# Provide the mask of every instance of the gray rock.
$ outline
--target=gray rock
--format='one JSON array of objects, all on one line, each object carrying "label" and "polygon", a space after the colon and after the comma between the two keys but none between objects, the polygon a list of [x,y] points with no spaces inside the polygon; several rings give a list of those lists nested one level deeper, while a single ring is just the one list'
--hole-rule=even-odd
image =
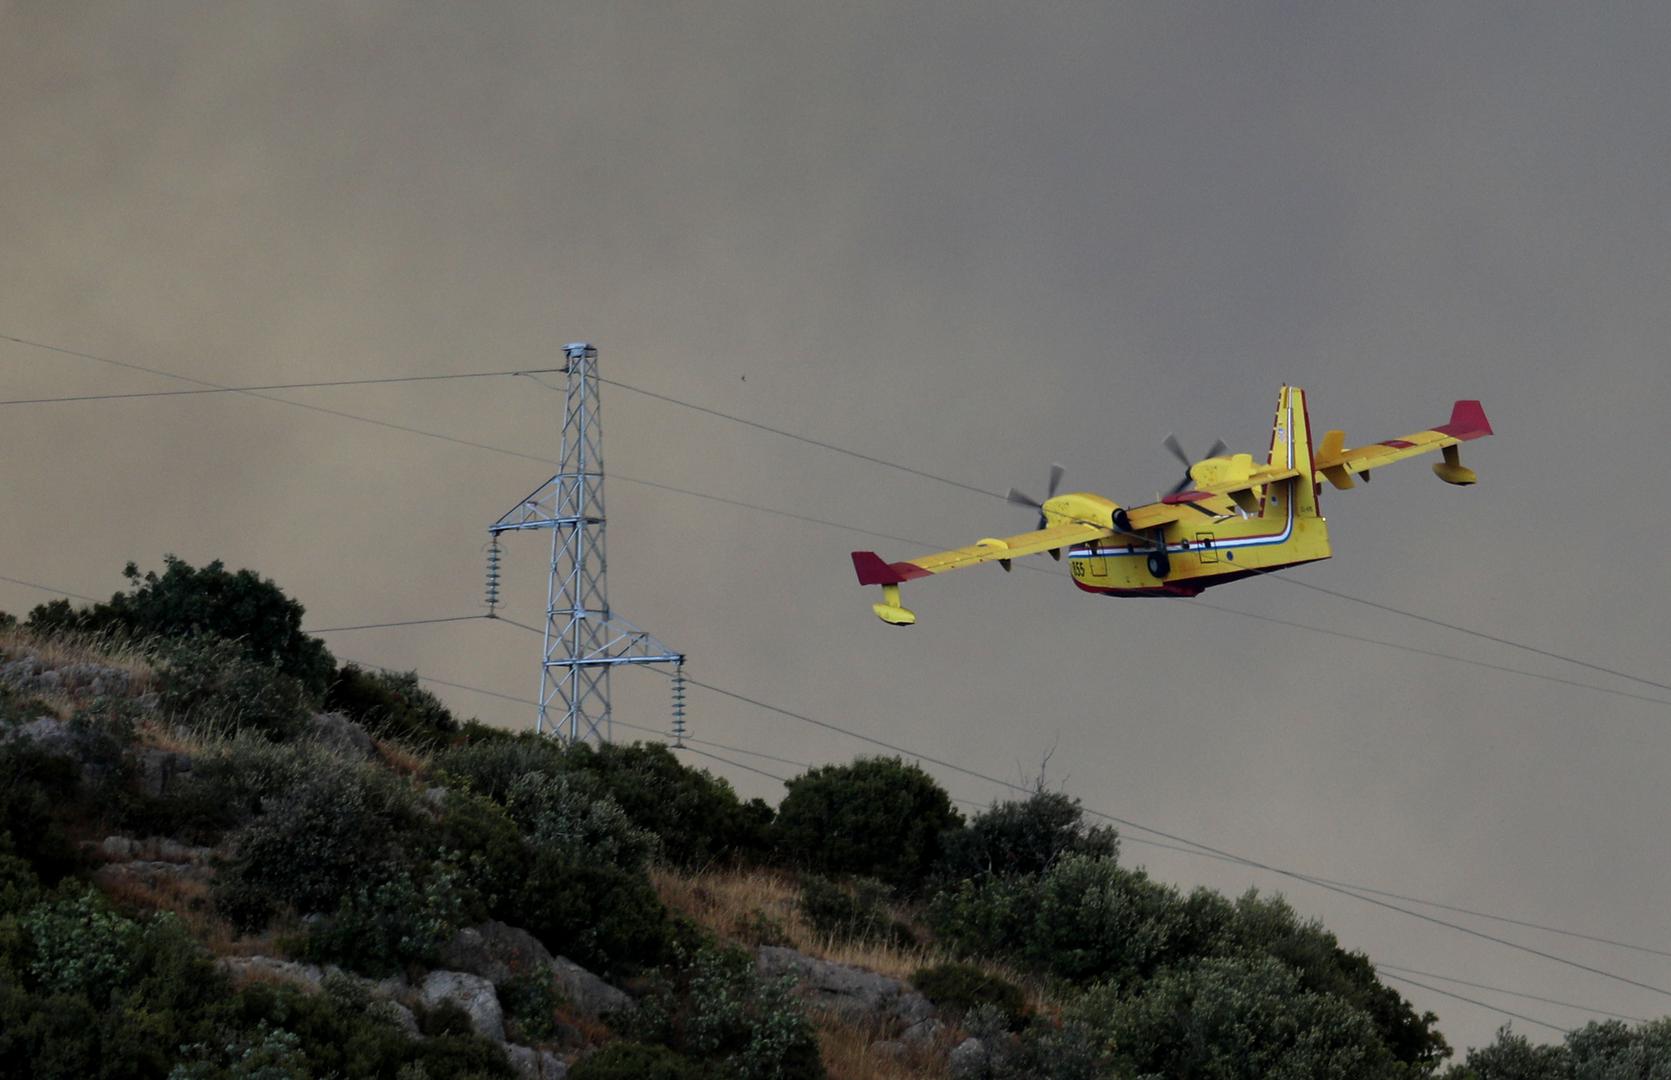
[{"label": "gray rock", "polygon": [[558,956],[552,959],[550,968],[559,989],[576,1010],[586,1016],[594,1018],[611,1013],[631,1011],[636,1005],[631,997],[567,958]]},{"label": "gray rock", "polygon": [[437,970],[429,973],[419,989],[420,999],[428,1006],[433,1008],[445,1002],[452,1002],[460,1006],[470,1018],[472,1026],[478,1034],[501,1043],[505,1040],[502,1009],[492,983],[483,977],[464,972]]},{"label": "gray rock", "polygon": [[191,771],[191,759],[189,755],[161,749],[145,749],[138,754],[139,760],[141,785],[145,793],[153,797],[160,797],[176,788],[185,774]]},{"label": "gray rock", "polygon": [[852,1020],[874,1018],[895,1019],[910,1027],[933,1016],[933,1004],[901,981],[859,968],[817,959],[787,948],[761,945],[757,955],[758,970],[765,978],[792,976],[809,1003]]},{"label": "gray rock", "polygon": [[485,977],[497,986],[516,976],[550,967],[553,956],[538,939],[526,931],[497,921],[489,921],[478,925],[461,929],[441,952],[440,960],[448,968]]},{"label": "gray rock", "polygon": [[949,1058],[949,1070],[954,1080],[966,1080],[984,1075],[989,1064],[989,1053],[980,1039],[971,1037],[966,1039],[951,1051]]},{"label": "gray rock", "polygon": [[40,750],[54,756],[73,756],[75,752],[75,740],[73,735],[61,721],[52,716],[44,716],[20,725],[0,737],[7,741],[15,739],[28,739]]},{"label": "gray rock", "polygon": [[348,755],[368,759],[375,757],[375,744],[364,726],[338,713],[320,713],[312,715],[313,735],[321,743]]},{"label": "gray rock", "polygon": [[505,1050],[512,1065],[522,1077],[532,1080],[565,1080],[568,1074],[568,1065],[551,1051],[513,1044],[506,1044]]},{"label": "gray rock", "polygon": [[899,1036],[899,1041],[908,1046],[918,1047],[928,1045],[940,1036],[945,1029],[945,1024],[937,1018],[929,1017],[908,1026]]}]

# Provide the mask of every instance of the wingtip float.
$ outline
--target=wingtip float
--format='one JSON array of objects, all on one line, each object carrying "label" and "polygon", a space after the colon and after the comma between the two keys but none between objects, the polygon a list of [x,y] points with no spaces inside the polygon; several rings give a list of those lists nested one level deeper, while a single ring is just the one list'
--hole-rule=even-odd
[{"label": "wingtip float", "polygon": [[1476,472],[1460,463],[1460,443],[1495,434],[1479,400],[1456,400],[1448,423],[1398,438],[1347,448],[1343,431],[1331,430],[1314,446],[1303,389],[1282,387],[1266,462],[1259,466],[1251,453],[1224,455],[1218,443],[1205,459],[1191,463],[1171,436],[1167,445],[1188,465],[1186,478],[1155,502],[1126,507],[1093,492],[1055,494],[1060,468],[1053,466],[1049,497],[1039,503],[1013,491],[1009,499],[1038,509],[1039,529],[1009,537],[984,539],[966,547],[891,563],[871,551],[851,553],[860,585],[881,585],[884,599],[871,607],[882,621],[903,626],[914,624],[918,616],[900,603],[903,582],[993,561],[1009,571],[1014,559],[1044,552],[1059,560],[1065,550],[1073,581],[1082,591],[1107,596],[1191,597],[1217,584],[1332,557],[1327,525],[1319,507],[1323,479],[1340,491],[1353,488],[1376,468],[1437,449],[1443,456],[1432,471],[1447,484],[1465,486],[1478,482]]}]

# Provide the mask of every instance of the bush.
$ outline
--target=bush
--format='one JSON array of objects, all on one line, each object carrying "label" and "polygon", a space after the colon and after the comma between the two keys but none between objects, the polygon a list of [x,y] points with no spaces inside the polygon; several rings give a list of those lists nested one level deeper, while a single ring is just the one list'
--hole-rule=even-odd
[{"label": "bush", "polygon": [[241,930],[261,930],[279,906],[289,904],[301,913],[332,912],[355,885],[389,874],[388,842],[394,833],[389,792],[377,790],[393,783],[386,774],[374,774],[338,761],[335,768],[309,775],[269,800],[271,807],[238,834],[234,854],[216,876],[214,888],[216,907]]},{"label": "bush", "polygon": [[702,770],[683,765],[665,745],[640,743],[627,745],[607,743],[595,748],[583,743],[567,748],[564,766],[596,777],[634,825],[657,836],[666,859],[685,868],[702,866],[722,859],[755,856],[765,852],[772,810],[757,799],[743,804],[728,783]]},{"label": "bush", "polygon": [[849,874],[873,877],[908,893],[919,889],[939,857],[941,833],[962,823],[947,794],[921,769],[896,758],[861,758],[850,764],[817,767],[789,781],[773,830],[780,851],[795,864],[826,874]]},{"label": "bush", "polygon": [[1368,1017],[1341,1000],[1303,990],[1293,972],[1275,959],[1213,958],[1187,969],[1168,970],[1157,975],[1139,995],[1123,995],[1109,983],[1072,1005],[1070,1015],[1094,1029],[1104,1044],[1114,1047],[1118,1063],[1136,1075],[1203,1076],[1223,1080],[1260,1080],[1273,1076],[1314,1078],[1318,1080],[1390,1080],[1408,1073],[1390,1058]]},{"label": "bush", "polygon": [[380,884],[359,886],[344,896],[334,914],[310,928],[304,949],[311,960],[336,963],[374,977],[391,974],[410,964],[430,965],[463,924],[475,901],[456,862],[431,863],[422,881],[415,880],[411,872],[401,869]]},{"label": "bush", "polygon": [[568,1073],[569,1080],[710,1080],[709,1072],[668,1048],[626,1041],[612,1043],[578,1062]]},{"label": "bush", "polygon": [[513,736],[497,735],[483,739],[475,739],[437,754],[434,760],[437,771],[453,782],[448,786],[459,786],[500,803],[505,801],[511,785],[526,773],[556,774],[564,768],[564,750],[556,740],[545,736],[525,732]]},{"label": "bush", "polygon": [[944,855],[940,873],[953,880],[984,875],[1015,876],[1044,873],[1066,854],[1081,854],[1113,858],[1118,854],[1118,835],[1112,828],[1085,828],[1080,803],[1061,793],[1040,791],[1021,801],[1003,802],[975,816],[965,827],[950,832],[943,839]]},{"label": "bush", "polygon": [[17,738],[0,744],[0,834],[10,835],[13,854],[25,861],[47,884],[53,884],[79,866],[79,857],[65,834],[56,811],[76,799],[79,788],[79,771],[73,759],[48,753],[26,738]]},{"label": "bush", "polygon": [[603,791],[599,783],[587,775],[561,772],[555,774],[527,772],[514,781],[506,794],[506,811],[533,844],[564,851],[577,859],[603,863],[629,870],[643,870],[656,848],[657,837],[634,826],[619,805]]},{"label": "bush", "polygon": [[1123,986],[1148,976],[1172,956],[1182,953],[1181,945],[1187,925],[1181,900],[1174,889],[1152,881],[1140,870],[1125,870],[1110,859],[1074,855],[1065,857],[1039,880],[1039,905],[1028,938],[1028,958],[1035,967],[1072,982],[1107,981]]},{"label": "bush", "polygon": [[349,662],[336,675],[325,697],[325,708],[347,715],[377,735],[419,744],[443,745],[460,730],[460,724],[439,698],[420,687],[417,673],[368,672]]},{"label": "bush", "polygon": [[802,880],[799,908],[813,930],[836,941],[861,941],[897,947],[915,946],[915,937],[907,925],[893,918],[887,905],[889,889],[875,880],[859,879],[850,887],[844,887],[818,875],[807,875]]},{"label": "bush", "polygon": [[46,634],[70,631],[119,632],[133,638],[182,638],[209,635],[236,642],[255,660],[277,667],[281,672],[298,680],[314,699],[322,698],[336,664],[321,640],[301,634],[303,607],[272,582],[247,569],[229,573],[218,559],[198,569],[173,555],[166,555],[164,572],[141,574],[132,562],[122,572],[129,582],[129,592],[114,594],[109,602],[78,610],[62,599],[33,609],[27,627]]},{"label": "bush", "polygon": [[226,732],[248,729],[275,741],[290,740],[303,733],[311,719],[303,684],[271,664],[250,656],[238,643],[206,635],[167,642],[157,650],[159,706],[183,720]]},{"label": "bush", "polygon": [[534,850],[527,876],[515,893],[495,911],[498,917],[535,935],[554,953],[564,955],[592,970],[617,975],[633,973],[663,962],[672,944],[672,927],[654,889],[643,873],[589,860],[559,848],[543,847]]},{"label": "bush", "polygon": [[719,1075],[734,1080],[820,1080],[825,1075],[816,1035],[793,992],[793,979],[765,980],[757,974],[752,957],[743,951],[705,946],[697,951],[675,981],[661,980],[645,998],[633,1020],[638,1038],[664,1044],[687,1056],[713,1065]]},{"label": "bush", "polygon": [[912,985],[938,1007],[962,1013],[982,1006],[995,1009],[1004,1017],[1008,1028],[1017,1027],[1026,1012],[1025,997],[1020,987],[970,964],[947,963],[920,969],[911,976]]},{"label": "bush", "polygon": [[564,1004],[564,997],[551,971],[543,968],[514,976],[499,985],[497,991],[508,1026],[508,1038],[525,1045],[545,1042],[554,1038],[560,1030],[556,1012]]}]

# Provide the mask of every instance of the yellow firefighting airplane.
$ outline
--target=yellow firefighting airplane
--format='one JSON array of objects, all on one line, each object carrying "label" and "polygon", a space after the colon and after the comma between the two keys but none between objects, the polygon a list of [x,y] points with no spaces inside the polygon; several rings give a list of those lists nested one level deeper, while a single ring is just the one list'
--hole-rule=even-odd
[{"label": "yellow firefighting airplane", "polygon": [[871,551],[851,554],[861,585],[881,585],[884,599],[872,608],[881,619],[897,626],[914,624],[917,616],[899,602],[902,582],[996,560],[1008,572],[1014,558],[1045,552],[1058,560],[1067,549],[1073,582],[1086,592],[1112,596],[1194,597],[1209,586],[1331,557],[1326,521],[1319,511],[1320,476],[1338,489],[1354,488],[1353,473],[1367,482],[1372,469],[1429,451],[1442,450],[1443,460],[1432,465],[1439,478],[1453,485],[1473,485],[1478,477],[1460,463],[1459,443],[1494,434],[1479,400],[1456,401],[1447,425],[1346,450],[1343,431],[1331,429],[1314,448],[1303,389],[1284,386],[1280,393],[1267,463],[1255,466],[1251,454],[1220,455],[1224,444],[1216,444],[1205,459],[1191,464],[1174,437],[1166,443],[1188,468],[1187,477],[1157,502],[1127,508],[1095,493],[1055,494],[1063,469],[1052,466],[1048,496],[1042,503],[1011,489],[1009,500],[1039,510],[1038,529],[1015,536],[983,539],[970,546],[890,564]]}]

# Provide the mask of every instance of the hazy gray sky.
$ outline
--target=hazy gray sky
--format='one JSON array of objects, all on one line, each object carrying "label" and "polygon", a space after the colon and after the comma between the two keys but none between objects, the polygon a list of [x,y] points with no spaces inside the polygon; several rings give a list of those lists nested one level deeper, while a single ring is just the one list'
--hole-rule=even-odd
[{"label": "hazy gray sky", "polygon": [[[1337,558],[1292,576],[1657,679],[1667,678],[1667,449],[1671,321],[1671,17],[1663,6],[329,3],[0,3],[0,333],[227,383],[545,366],[570,339],[595,341],[605,375],[988,488],[1039,489],[1051,460],[1067,465],[1069,485],[1137,502],[1174,478],[1163,435],[1259,451],[1282,382],[1306,386],[1314,422],[1368,441],[1443,422],[1455,397],[1482,398],[1499,435],[1467,448],[1481,485],[1449,489],[1418,462],[1386,470],[1368,490],[1324,494]],[[1671,709],[1236,618],[1198,603],[1094,600],[1059,576],[980,570],[916,585],[912,632],[883,627],[853,579],[848,550],[920,551],[616,480],[609,484],[611,595],[616,610],[688,653],[695,676],[1007,778],[1047,774],[1090,805],[1275,864],[1663,948],[1671,947],[1664,848]],[[7,512],[0,516],[0,574],[104,596],[129,558],[154,567],[165,552],[258,568],[303,601],[315,626],[477,612],[485,526],[550,473],[538,464],[260,401],[212,396],[0,409]],[[1000,502],[606,388],[607,465],[614,472],[951,545],[1027,527],[1026,513]],[[1278,888],[1375,959],[1644,1016],[1671,1012],[1670,1000],[1266,874],[1129,843],[1126,857],[1181,885]],[[302,400],[535,454],[555,453],[561,399],[523,380],[291,393]],[[522,695],[534,688],[537,640],[501,625],[461,624],[330,636],[336,654]],[[1263,579],[1208,593],[1209,602],[1598,683],[1606,678]],[[849,759],[865,745],[693,690],[692,732],[802,761]],[[0,397],[170,388],[170,381],[0,341]],[[1671,989],[1664,960],[1477,922],[1503,936]],[[533,622],[544,599],[541,542],[517,536],[507,546],[507,613]],[[1413,990],[1458,1047],[1488,1040],[1500,1015]],[[620,719],[664,725],[665,680],[627,672],[616,684]],[[529,709],[445,690],[460,711],[525,725]],[[1564,1025],[1585,1014],[1462,990]],[[0,582],[0,608],[22,613],[46,595]],[[985,802],[994,787],[947,774],[953,795]],[[737,772],[740,791],[777,798],[770,781]]]}]

